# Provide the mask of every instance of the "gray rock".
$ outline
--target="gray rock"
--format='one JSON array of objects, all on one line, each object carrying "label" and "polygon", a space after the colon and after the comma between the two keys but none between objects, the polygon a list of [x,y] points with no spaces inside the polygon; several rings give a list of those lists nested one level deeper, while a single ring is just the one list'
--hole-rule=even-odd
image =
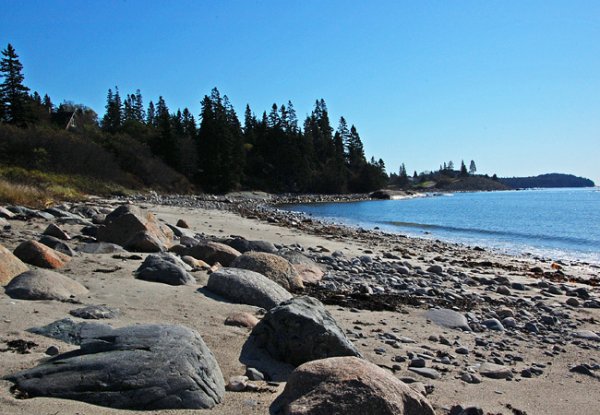
[{"label": "gray rock", "polygon": [[104,254],[123,253],[127,252],[122,247],[118,245],[113,243],[103,242],[96,243],[92,242],[93,243],[87,243],[77,250],[81,252],[91,254]]},{"label": "gray rock", "polygon": [[458,405],[451,407],[449,414],[447,415],[484,415],[484,410],[479,407],[475,407],[473,406],[465,408],[459,405]]},{"label": "gray rock", "polygon": [[434,415],[434,411],[429,402],[423,396],[395,377],[372,363],[353,357],[336,357],[306,363],[294,370],[290,376],[283,392],[273,403],[270,409],[272,414],[319,415],[339,414],[350,415],[376,414],[381,415]]},{"label": "gray rock", "polygon": [[421,358],[414,358],[409,361],[409,367],[422,368],[426,366],[426,362],[425,359]]},{"label": "gray rock", "polygon": [[431,368],[419,367],[409,367],[408,370],[412,372],[416,373],[424,377],[431,379],[438,379],[441,377],[440,373],[436,370]]},{"label": "gray rock", "polygon": [[69,312],[72,316],[84,319],[112,319],[117,318],[120,314],[120,310],[115,308],[110,307],[103,305],[92,305],[72,310]]},{"label": "gray rock", "polygon": [[504,285],[501,285],[496,288],[496,293],[509,296],[513,294],[512,293],[508,287]]},{"label": "gray rock", "polygon": [[264,308],[268,310],[276,306],[282,302],[291,298],[291,294],[281,286],[262,275],[253,271],[234,268],[224,268],[212,273],[211,272],[206,288],[210,291],[219,295],[233,302],[252,305]]},{"label": "gray rock", "polygon": [[75,255],[75,251],[66,243],[62,240],[58,238],[52,236],[46,235],[42,235],[39,240],[39,242],[59,252],[72,257]]},{"label": "gray rock", "polygon": [[479,373],[483,376],[494,379],[503,379],[512,378],[512,373],[510,368],[505,366],[500,365],[486,362],[487,363],[483,363],[479,369]]},{"label": "gray rock", "polygon": [[225,241],[225,243],[238,251],[243,254],[243,253],[251,251],[260,252],[273,253],[277,253],[277,248],[271,242],[256,240],[248,240],[241,238],[236,238]]},{"label": "gray rock", "polygon": [[501,322],[497,319],[493,318],[489,319],[487,319],[483,321],[482,320],[482,324],[490,330],[497,331],[504,331],[504,327]]},{"label": "gray rock", "polygon": [[573,307],[579,307],[580,305],[580,301],[573,297],[571,297],[566,300],[566,304]]},{"label": "gray rock", "polygon": [[56,225],[52,223],[47,226],[47,227],[43,233],[43,235],[46,235],[54,237],[58,239],[65,240],[70,240],[71,238],[67,233]]},{"label": "gray rock", "polygon": [[71,344],[80,345],[82,340],[81,336],[82,328],[91,323],[83,322],[76,322],[68,318],[55,321],[45,326],[37,327],[33,327],[26,330],[28,332],[59,340]]},{"label": "gray rock", "polygon": [[538,333],[539,331],[539,329],[536,323],[532,321],[528,321],[524,326],[524,328],[527,332],[534,333]]},{"label": "gray rock", "polygon": [[142,325],[113,329],[108,326],[88,323],[82,328],[81,335],[82,340],[80,350],[57,356],[38,366],[6,377],[10,381],[16,384],[16,389],[32,397],[42,396],[78,400],[97,405],[124,409],[147,410],[170,409],[194,409],[211,408],[222,401],[225,391],[224,380],[216,360],[197,332],[182,326],[168,325]]},{"label": "gray rock", "polygon": [[155,253],[164,251],[165,247],[163,243],[156,236],[149,232],[145,231],[141,231],[133,235],[123,246],[127,250],[133,252],[144,252]]},{"label": "gray rock", "polygon": [[181,237],[190,238],[194,239],[195,237],[195,232],[194,232],[190,230],[186,227],[182,227],[175,225],[167,224],[167,225],[173,232],[175,236],[181,238]]},{"label": "gray rock", "polygon": [[164,283],[170,285],[190,285],[195,283],[195,279],[186,270],[186,265],[179,259],[168,253],[154,254],[148,255],[144,261],[135,272],[136,278],[147,281]]},{"label": "gray rock", "polygon": [[257,381],[264,381],[265,377],[263,373],[254,368],[248,367],[246,370],[245,376],[250,380]]},{"label": "gray rock", "polygon": [[461,329],[466,331],[470,331],[470,328],[466,318],[463,314],[457,312],[449,309],[429,309],[426,314],[426,318],[439,325],[445,327],[450,328]]},{"label": "gray rock", "polygon": [[588,330],[579,330],[573,334],[574,337],[583,339],[588,340],[596,341],[600,341],[600,336],[592,331]]},{"label": "gray rock", "polygon": [[34,269],[23,273],[14,278],[5,288],[6,294],[12,298],[28,300],[56,300],[65,301],[85,294],[89,291],[83,285],[65,276],[53,271],[40,269]]},{"label": "gray rock", "polygon": [[59,354],[60,352],[59,348],[57,346],[51,345],[53,346],[50,346],[46,349],[45,354],[49,356],[55,356]]},{"label": "gray rock", "polygon": [[460,347],[459,347],[454,351],[458,354],[464,355],[468,355],[469,353],[469,349],[466,347],[462,346]]},{"label": "gray rock", "polygon": [[[104,225],[98,227],[97,237],[99,241],[114,243],[123,246],[129,246],[134,249],[140,251],[150,246],[153,253],[155,248],[154,242],[159,242],[161,250],[167,248],[172,242],[173,232],[164,225],[159,224],[154,215],[143,211],[138,207],[131,205],[122,205],[106,216]],[[147,235],[144,237],[139,235]],[[154,243],[149,244],[149,241]]]},{"label": "gray rock", "polygon": [[427,268],[427,272],[438,274],[442,274],[443,272],[443,268],[439,265],[433,265]]},{"label": "gray rock", "polygon": [[348,339],[321,302],[311,297],[304,296],[291,299],[270,310],[260,322],[254,328],[251,335],[257,346],[267,351],[273,358],[296,366],[309,361],[337,356],[362,356],[355,347]]},{"label": "gray rock", "polygon": [[462,372],[460,375],[460,379],[465,382],[468,383],[473,384],[477,384],[481,383],[481,378],[480,378],[476,375],[472,373],[466,372]]}]

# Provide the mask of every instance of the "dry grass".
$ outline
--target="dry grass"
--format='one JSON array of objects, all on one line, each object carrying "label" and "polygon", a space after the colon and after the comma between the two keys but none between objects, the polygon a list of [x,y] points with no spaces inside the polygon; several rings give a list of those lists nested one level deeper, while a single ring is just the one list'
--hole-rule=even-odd
[{"label": "dry grass", "polygon": [[23,205],[36,208],[45,207],[60,201],[75,201],[85,199],[86,194],[103,195],[116,194],[126,194],[129,190],[110,182],[101,181],[89,177],[76,175],[65,175],[42,172],[37,170],[28,170],[17,167],[0,167],[0,203]]},{"label": "dry grass", "polygon": [[33,207],[45,207],[47,204],[52,202],[52,198],[50,194],[35,186],[13,183],[3,179],[0,179],[0,199],[3,203],[28,206]]}]

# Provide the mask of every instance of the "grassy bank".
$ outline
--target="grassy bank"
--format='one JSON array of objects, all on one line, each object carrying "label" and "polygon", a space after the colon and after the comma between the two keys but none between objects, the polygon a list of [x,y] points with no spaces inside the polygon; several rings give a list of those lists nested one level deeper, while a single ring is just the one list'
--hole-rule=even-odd
[{"label": "grassy bank", "polygon": [[69,175],[43,172],[38,170],[30,170],[19,167],[10,167],[0,166],[0,203],[25,205],[31,207],[44,207],[60,201],[75,201],[85,199],[86,195],[97,195],[104,196],[130,193],[129,189],[112,182],[99,180],[91,177],[80,175]]}]

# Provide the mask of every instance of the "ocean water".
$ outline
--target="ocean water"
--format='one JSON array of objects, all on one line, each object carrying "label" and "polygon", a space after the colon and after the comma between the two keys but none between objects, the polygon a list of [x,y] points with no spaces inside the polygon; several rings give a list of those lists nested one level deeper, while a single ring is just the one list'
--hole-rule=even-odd
[{"label": "ocean water", "polygon": [[382,230],[412,236],[437,239],[473,246],[486,247],[513,254],[529,253],[554,259],[577,260],[600,264],[600,188],[581,188],[577,189],[554,189],[490,192],[457,193],[400,200],[369,201],[346,203],[327,203],[287,205],[281,209],[307,213],[315,217],[347,225],[373,229],[377,227]]}]

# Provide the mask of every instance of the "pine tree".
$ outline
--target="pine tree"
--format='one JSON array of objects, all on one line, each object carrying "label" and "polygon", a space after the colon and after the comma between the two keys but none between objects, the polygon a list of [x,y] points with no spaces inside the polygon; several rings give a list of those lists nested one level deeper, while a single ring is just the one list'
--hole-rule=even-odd
[{"label": "pine tree", "polygon": [[150,126],[155,126],[155,121],[156,113],[154,103],[150,100],[148,107],[146,118],[146,124]]},{"label": "pine tree", "polygon": [[177,143],[171,128],[171,117],[165,101],[162,96],[160,96],[156,106],[155,122],[158,133],[156,140],[151,146],[153,153],[160,157],[166,164],[176,169],[177,169],[177,153],[178,155]]},{"label": "pine tree", "polygon": [[349,166],[352,171],[358,171],[366,162],[363,145],[360,137],[355,126],[352,125],[349,132],[348,140],[346,145],[347,149],[347,158]]},{"label": "pine tree", "polygon": [[298,121],[296,112],[294,107],[291,101],[289,99],[288,102],[287,108],[288,122],[288,130],[293,133],[298,132]]},{"label": "pine tree", "polygon": [[29,88],[23,85],[24,77],[22,73],[23,67],[15,50],[11,44],[8,44],[7,48],[1,52],[3,57],[0,62],[0,73],[4,79],[0,86],[0,101],[1,121],[20,126],[25,126],[28,122],[32,121],[32,116],[31,109],[29,105],[29,98],[28,94]]},{"label": "pine tree", "polygon": [[271,106],[271,111],[268,116],[268,126],[271,128],[279,128],[281,125],[281,121],[278,110],[278,107],[276,103],[273,103],[272,108]]},{"label": "pine tree", "polygon": [[202,102],[201,124],[198,134],[198,146],[201,170],[199,179],[204,189],[213,192],[225,192],[238,187],[241,182],[244,162],[243,157],[243,142],[241,126],[233,108],[226,97],[222,98],[216,87],[211,92],[211,96],[205,96]]},{"label": "pine tree", "polygon": [[464,177],[468,176],[468,174],[466,166],[463,159],[462,161],[461,159],[460,176]]},{"label": "pine tree", "polygon": [[102,120],[102,129],[107,132],[114,133],[118,131],[122,127],[123,123],[123,107],[121,99],[119,94],[118,87],[115,87],[115,92],[113,95],[112,89],[108,89],[107,97],[106,112]]},{"label": "pine tree", "polygon": [[469,169],[469,174],[474,175],[476,173],[477,169],[476,165],[473,159],[472,161],[471,159]]}]

